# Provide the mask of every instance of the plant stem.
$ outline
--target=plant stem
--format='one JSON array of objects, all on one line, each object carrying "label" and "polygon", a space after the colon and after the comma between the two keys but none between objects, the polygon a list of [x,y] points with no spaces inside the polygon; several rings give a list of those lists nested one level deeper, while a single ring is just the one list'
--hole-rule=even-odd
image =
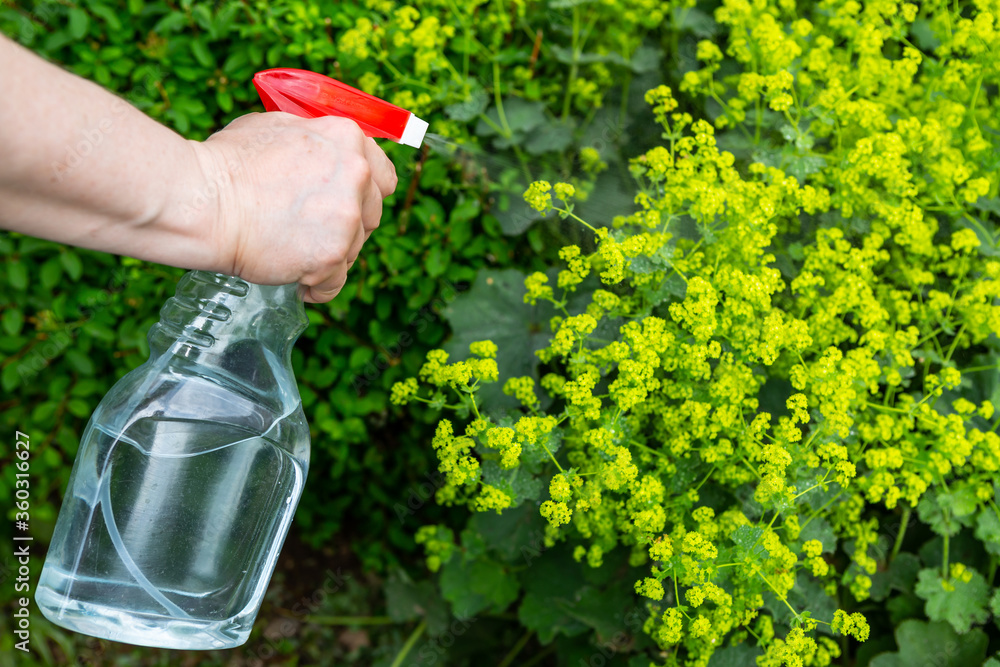
[{"label": "plant stem", "polygon": [[305,622],[322,625],[331,625],[335,626],[342,625],[389,625],[397,623],[391,617],[385,616],[358,616],[354,617],[348,616],[305,616]]},{"label": "plant stem", "polygon": [[553,205],[552,210],[560,213],[577,221],[593,232],[597,234],[597,229],[567,209],[561,208]]},{"label": "plant stem", "polygon": [[579,43],[580,32],[579,19],[579,7],[575,5],[573,9],[572,55],[572,61],[563,102],[562,113],[561,115],[563,120],[567,119],[569,114],[573,85],[578,73]]},{"label": "plant stem", "polygon": [[907,530],[911,514],[911,508],[908,506],[904,507],[901,519],[901,525],[896,537],[893,548],[889,557],[889,562],[892,562],[899,552],[901,548],[905,534]]},{"label": "plant stem", "polygon": [[948,578],[949,554],[949,537],[946,533],[943,537],[942,560],[942,575],[944,578]]},{"label": "plant stem", "polygon": [[556,644],[552,643],[548,647],[526,662],[519,667],[532,667],[538,664],[556,650]]},{"label": "plant stem", "polygon": [[824,486],[827,478],[830,472],[829,468],[826,472],[823,478],[817,483],[793,497],[793,500],[797,499],[802,496],[817,488]]},{"label": "plant stem", "polygon": [[630,440],[629,444],[640,448],[646,451],[655,456],[658,456],[664,458],[668,458],[663,452],[655,450],[634,440]]},{"label": "plant stem", "polygon": [[811,513],[805,522],[801,525],[801,529],[803,529],[817,516],[838,498],[844,493],[844,489],[840,489],[842,490],[839,492],[825,503],[818,509]]},{"label": "plant stem", "polygon": [[528,630],[514,645],[505,657],[501,661],[498,665],[498,667],[509,667],[514,661],[517,656],[528,642],[534,633],[534,630]]},{"label": "plant stem", "polygon": [[755,567],[754,570],[756,573],[771,589],[779,600],[781,600],[792,613],[797,620],[799,619],[800,615],[790,604],[784,595],[779,594],[777,590],[765,576]]},{"label": "plant stem", "polygon": [[967,325],[963,324],[958,331],[955,336],[951,345],[948,350],[947,354],[945,356],[945,362],[949,361],[951,357],[954,352],[959,340],[964,332]]},{"label": "plant stem", "polygon": [[426,620],[422,620],[410,636],[392,663],[390,667],[400,667],[408,654],[426,629]]},{"label": "plant stem", "polygon": [[545,450],[548,454],[553,462],[562,474],[565,472],[564,470],[558,462],[549,448],[544,444],[546,443],[541,443],[541,445]]}]

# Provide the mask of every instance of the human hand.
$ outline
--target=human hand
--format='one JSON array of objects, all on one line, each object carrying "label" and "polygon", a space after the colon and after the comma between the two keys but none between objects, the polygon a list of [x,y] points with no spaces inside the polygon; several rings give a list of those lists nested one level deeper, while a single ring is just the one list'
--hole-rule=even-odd
[{"label": "human hand", "polygon": [[332,300],[344,286],[347,273],[371,232],[379,226],[383,199],[394,191],[398,180],[393,165],[373,139],[366,137],[354,121],[335,117],[306,119],[280,112],[242,116],[203,142],[191,142],[206,183],[194,202],[179,206],[183,216],[197,218],[188,222],[206,229],[205,237],[217,251],[218,270],[258,284],[301,284],[305,301],[321,303]]}]

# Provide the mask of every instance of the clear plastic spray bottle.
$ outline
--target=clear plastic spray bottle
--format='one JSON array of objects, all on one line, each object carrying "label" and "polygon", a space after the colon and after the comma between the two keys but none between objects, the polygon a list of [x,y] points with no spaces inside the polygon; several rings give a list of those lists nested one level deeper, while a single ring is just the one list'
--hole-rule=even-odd
[{"label": "clear plastic spray bottle", "polygon": [[[290,361],[292,345],[308,323],[297,285],[261,286],[220,274],[193,270],[185,275],[148,334],[150,359],[116,383],[94,412],[84,432],[34,599],[45,616],[56,625],[98,637],[140,645],[184,649],[229,648],[246,642],[303,488],[309,462],[309,431]],[[332,115],[352,117],[368,135],[419,147],[428,124],[407,111],[324,76],[300,70],[278,69],[258,73],[253,80],[268,111],[286,111],[304,117]]]}]

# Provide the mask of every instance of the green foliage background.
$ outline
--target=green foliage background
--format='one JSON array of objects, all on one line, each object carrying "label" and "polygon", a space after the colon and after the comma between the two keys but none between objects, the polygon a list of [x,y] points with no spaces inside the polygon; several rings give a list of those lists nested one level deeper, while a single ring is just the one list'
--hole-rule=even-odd
[{"label": "green foliage background", "polygon": [[[636,191],[662,204],[698,179],[660,187],[645,151],[667,140],[672,153],[685,132],[663,133],[642,95],[662,83],[679,92],[680,110],[717,123],[719,150],[730,151],[746,180],[778,178],[747,167],[756,162],[830,189],[843,216],[789,214],[774,248],[781,275],[794,276],[813,252],[817,230],[840,229],[853,244],[870,234],[877,201],[895,201],[890,167],[858,187],[848,148],[873,134],[868,96],[892,108],[887,124],[899,123],[912,101],[891,86],[839,91],[851,105],[832,113],[830,99],[802,111],[777,71],[815,74],[825,67],[802,63],[789,45],[810,35],[798,15],[849,36],[830,46],[853,77],[855,46],[877,62],[902,61],[903,44],[922,54],[924,81],[943,82],[971,112],[948,111],[946,94],[929,86],[922,102],[973,139],[995,142],[997,81],[992,42],[981,25],[971,32],[979,83],[960,87],[963,54],[936,52],[961,19],[1000,10],[989,2],[928,4],[910,18],[895,0],[864,4],[865,22],[890,36],[883,41],[849,32],[863,11],[857,2],[679,2],[579,0],[305,2],[294,0],[12,2],[0,3],[0,30],[41,55],[103,85],[187,137],[200,140],[243,113],[261,110],[249,80],[268,66],[300,67],[332,75],[413,110],[445,137],[420,151],[388,144],[401,183],[339,299],[316,307],[292,357],[313,436],[313,461],[293,533],[249,644],[237,651],[185,655],[188,664],[526,665],[661,665],[686,654],[669,647],[657,607],[635,593],[631,583],[651,573],[640,544],[581,555],[538,514],[552,471],[545,460],[530,461],[525,474],[500,470],[482,446],[483,473],[524,503],[500,514],[440,506],[429,497],[448,488],[430,444],[444,399],[395,408],[388,400],[393,383],[417,375],[428,349],[444,346],[463,359],[472,340],[496,340],[501,379],[538,374],[539,360],[529,352],[550,345],[553,307],[523,303],[523,277],[540,270],[556,283],[559,247],[575,242],[599,271],[612,259],[580,225],[537,220],[520,195],[530,183],[541,178],[575,185],[571,213],[600,226],[635,209]],[[5,433],[28,432],[32,439],[32,532],[40,547],[50,534],[83,426],[107,388],[147,356],[145,335],[183,271],[7,234],[0,236],[0,423]],[[874,634],[865,646],[841,642],[841,665],[912,665],[929,655],[946,667],[996,667],[998,599],[988,600],[997,568],[996,524],[971,485],[929,494],[916,511],[835,502],[837,489],[825,474],[804,502],[818,506],[813,532],[832,567],[852,578],[874,563],[871,598],[858,604],[833,598],[803,572],[785,602],[827,620],[837,605],[868,613]],[[919,203],[941,220],[939,244],[965,225],[980,239],[976,267],[996,256],[997,179],[982,193],[962,181],[996,170],[996,151],[979,151],[964,178],[948,179],[961,154],[938,148],[934,160],[917,166],[924,189]],[[689,211],[667,249],[625,263],[641,313],[672,317],[677,304],[699,305],[674,272],[704,270],[696,251],[725,253],[727,226]],[[947,395],[996,400],[996,333],[981,336],[927,316],[913,351],[924,367],[899,379],[908,388],[955,364],[995,371]],[[177,654],[94,641],[50,627],[36,612],[32,647],[38,664],[177,664]],[[758,393],[763,407],[783,416],[791,359],[783,357]],[[519,403],[488,384],[476,396],[495,424],[511,426]],[[763,562],[760,538],[771,526],[734,532],[724,556]],[[679,503],[694,503],[688,490],[711,475],[693,464],[662,475]],[[707,667],[746,667],[762,654],[755,641],[745,641],[715,652]],[[0,505],[13,518],[11,438],[0,439]],[[750,497],[712,483],[702,491],[710,503],[737,501],[761,524],[764,510]],[[848,350],[855,316],[848,302],[840,325],[816,329]],[[780,638],[794,621],[775,597],[762,607]],[[838,544],[831,524],[859,526],[866,545]],[[970,566],[971,579],[937,574],[950,557]],[[9,602],[11,562],[0,553],[0,601]],[[770,79],[749,92],[733,83],[749,69]],[[415,534],[419,537],[438,573],[429,574],[416,554]],[[11,636],[0,636],[0,667],[11,662]],[[577,314],[588,304],[574,297],[560,305]],[[562,408],[559,397],[543,396],[542,410]],[[593,278],[577,291],[589,299],[599,285]],[[647,449],[664,443],[640,432]],[[810,472],[797,461],[790,479]],[[839,307],[823,292],[816,302]],[[867,211],[851,217],[843,204]]]},{"label": "green foliage background", "polygon": [[[387,35],[382,53],[365,55],[350,47],[350,31],[364,16],[390,25],[394,3],[144,1],[4,2],[0,7],[0,30],[38,54],[104,86],[189,139],[202,139],[243,113],[262,110],[250,82],[254,72],[271,67],[299,67],[325,73],[407,106],[463,147],[431,151],[386,145],[400,175],[400,185],[341,296],[329,305],[308,308],[310,325],[296,346],[293,360],[313,438],[313,463],[293,529],[295,539],[373,577],[371,592],[353,588],[322,608],[345,604],[351,614],[384,612],[384,578],[394,571],[399,590],[409,591],[397,567],[413,564],[413,535],[418,525],[445,515],[420,489],[434,484],[432,456],[426,445],[434,415],[402,414],[387,404],[390,384],[415,373],[426,351],[444,342],[449,328],[439,314],[469,288],[481,268],[541,268],[559,230],[528,228],[534,218],[519,197],[531,178],[579,173],[577,147],[597,143],[609,157],[623,142],[628,96],[634,98],[657,77],[658,49],[632,15],[627,35],[594,37],[603,52],[584,64],[573,53],[573,3],[542,5],[427,2],[414,5],[438,26],[454,26],[462,39],[399,43]],[[147,358],[145,335],[183,271],[6,233],[0,236],[3,267],[0,271],[0,420],[6,433],[20,430],[32,436],[32,533],[40,547],[51,534],[83,426],[111,384]],[[98,648],[49,626],[35,613],[35,646],[42,662],[98,661],[127,648],[100,642]],[[0,443],[0,506],[13,510],[12,439]],[[604,83],[563,95],[568,71],[577,79],[598,66]],[[625,73],[608,113],[594,114],[615,73]],[[403,640],[393,628],[380,640],[392,656]],[[303,650],[297,639],[281,643],[276,661]],[[358,664],[374,664],[379,647],[353,651]],[[622,171],[607,181],[609,196],[623,196],[615,185],[628,176]],[[168,660],[154,651],[136,650],[131,660]],[[7,559],[1,600],[12,597]],[[41,549],[36,548],[32,572],[41,571]],[[13,640],[6,632],[0,644],[5,653]],[[392,609],[404,624],[413,614]],[[503,639],[486,650],[503,652]],[[6,520],[0,535],[11,534]]]}]

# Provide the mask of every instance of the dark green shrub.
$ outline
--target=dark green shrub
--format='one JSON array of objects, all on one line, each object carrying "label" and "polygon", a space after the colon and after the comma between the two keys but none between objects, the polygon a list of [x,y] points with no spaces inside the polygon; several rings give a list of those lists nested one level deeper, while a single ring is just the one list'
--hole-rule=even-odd
[{"label": "dark green shrub", "polygon": [[[20,2],[0,4],[0,30],[37,53],[103,85],[188,138],[201,139],[244,112],[261,109],[249,81],[255,71],[278,65],[324,72],[411,108],[443,136],[423,151],[387,146],[400,174],[400,186],[342,295],[330,305],[308,308],[311,325],[297,345],[294,362],[314,440],[312,472],[294,525],[304,541],[316,545],[350,539],[364,566],[378,570],[408,556],[417,526],[444,513],[413,495],[434,465],[426,446],[435,416],[430,410],[401,413],[387,402],[392,383],[415,374],[426,351],[443,343],[449,330],[439,314],[467,291],[483,268],[540,268],[565,235],[578,238],[577,230],[531,226],[536,215],[525,207],[519,193],[535,177],[570,179],[591,198],[580,207],[598,215],[629,199],[623,154],[634,155],[657,134],[642,119],[641,92],[659,80],[666,42],[663,8],[651,2],[593,5],[570,1],[546,3],[413,3],[418,16],[390,1],[170,2],[88,0],[83,2]],[[42,545],[51,530],[81,430],[94,407],[115,380],[146,359],[145,335],[182,271],[4,233],[0,243],[6,262],[0,274],[0,384],[3,428],[29,433],[32,439],[32,533]],[[13,518],[11,441],[0,443],[0,503]],[[69,656],[73,643],[55,630],[47,631]],[[432,636],[444,632],[439,624],[428,623]],[[403,623],[413,617],[408,611],[396,614]]]}]

